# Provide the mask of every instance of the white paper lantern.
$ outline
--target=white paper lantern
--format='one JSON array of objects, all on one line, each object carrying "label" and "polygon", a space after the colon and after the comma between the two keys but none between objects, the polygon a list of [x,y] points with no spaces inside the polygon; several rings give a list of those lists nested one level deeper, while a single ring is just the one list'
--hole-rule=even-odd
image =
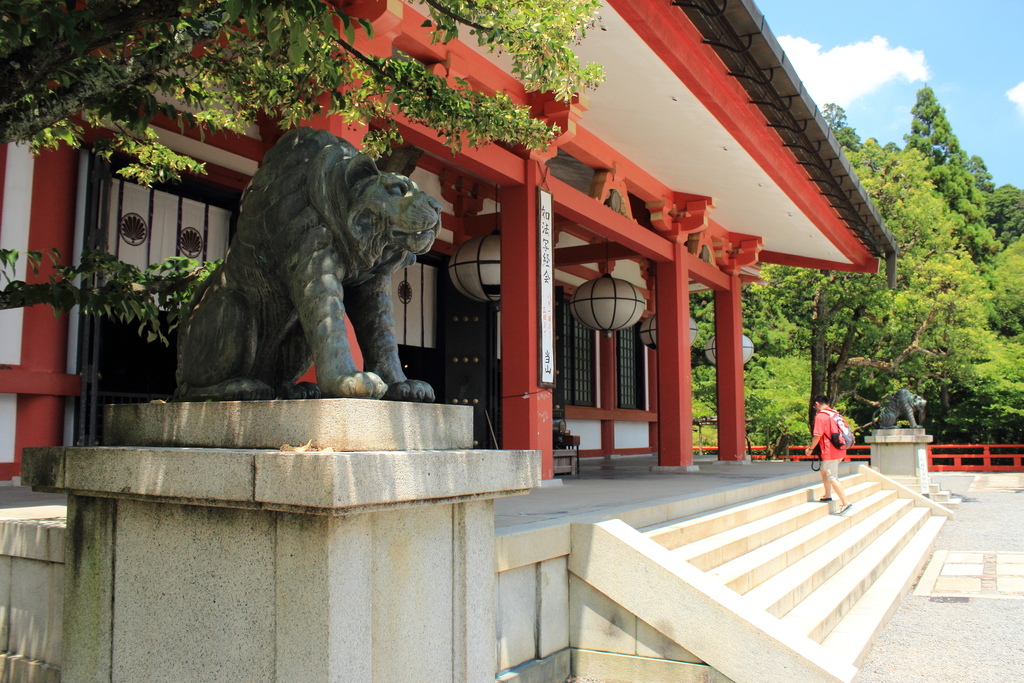
[{"label": "white paper lantern", "polygon": [[[746,364],[754,354],[754,347],[752,341],[745,335],[741,335],[742,362]],[[717,360],[716,345],[716,337],[713,336],[707,343],[705,347],[705,353],[710,362],[715,365]]]},{"label": "white paper lantern", "polygon": [[646,301],[636,286],[629,282],[606,274],[579,286],[573,295],[569,305],[570,311],[579,322],[588,328],[605,331],[619,330],[635,324],[646,308]]},{"label": "white paper lantern", "polygon": [[[640,327],[640,340],[647,346],[653,350],[657,349],[658,338],[657,321],[657,313],[646,318]],[[689,319],[689,345],[696,345],[698,329],[696,320],[691,316]]]},{"label": "white paper lantern", "polygon": [[645,319],[641,325],[639,333],[640,339],[643,344],[653,350],[657,350],[657,313]]},{"label": "white paper lantern", "polygon": [[466,297],[481,302],[491,302],[500,300],[501,241],[499,235],[494,234],[471,239],[459,246],[450,258],[448,266],[449,275],[457,290]]}]

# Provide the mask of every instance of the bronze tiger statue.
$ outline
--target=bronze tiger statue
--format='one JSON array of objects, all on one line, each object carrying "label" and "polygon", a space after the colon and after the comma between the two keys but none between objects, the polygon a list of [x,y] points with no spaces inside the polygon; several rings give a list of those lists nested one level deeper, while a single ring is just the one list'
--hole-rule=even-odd
[{"label": "bronze tiger statue", "polygon": [[879,410],[876,414],[874,422],[877,428],[882,429],[894,428],[900,419],[906,419],[911,428],[918,428],[925,419],[926,400],[921,397],[912,393],[905,388],[901,388],[889,396],[886,403]]},{"label": "bronze tiger statue", "polygon": [[[341,397],[433,402],[435,393],[428,383],[406,378],[398,357],[391,297],[391,274],[429,250],[440,226],[441,206],[405,176],[380,172],[372,159],[345,141],[325,131],[301,128],[288,132],[268,153],[242,198],[238,228],[223,264],[202,283],[193,297],[179,330],[176,401]],[[353,323],[366,368],[361,372],[354,364],[347,337],[345,313]],[[318,383],[296,382],[315,363]]]}]

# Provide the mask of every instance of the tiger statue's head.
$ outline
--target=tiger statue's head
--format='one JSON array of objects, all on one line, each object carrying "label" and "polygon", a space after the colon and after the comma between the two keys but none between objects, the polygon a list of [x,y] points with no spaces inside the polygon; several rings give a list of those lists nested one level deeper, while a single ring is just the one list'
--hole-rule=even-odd
[{"label": "tiger statue's head", "polygon": [[280,216],[297,216],[307,207],[314,210],[320,222],[329,228],[341,261],[339,265],[347,283],[361,281],[375,274],[389,272],[415,261],[415,256],[428,252],[440,228],[441,206],[434,198],[423,192],[406,176],[380,171],[372,158],[357,151],[354,146],[329,132],[308,128],[298,128],[287,133],[266,155],[262,166],[243,196],[241,225],[259,224],[258,233],[269,235],[282,230]]},{"label": "tiger statue's head", "polygon": [[307,198],[330,227],[340,254],[349,254],[354,257],[351,262],[343,264],[351,281],[358,281],[376,273],[390,271],[413,262],[416,255],[424,254],[429,250],[440,228],[441,206],[434,198],[420,190],[412,180],[405,176],[380,171],[373,160],[365,154],[350,155],[345,145],[328,145],[317,154],[310,167],[306,189]]}]

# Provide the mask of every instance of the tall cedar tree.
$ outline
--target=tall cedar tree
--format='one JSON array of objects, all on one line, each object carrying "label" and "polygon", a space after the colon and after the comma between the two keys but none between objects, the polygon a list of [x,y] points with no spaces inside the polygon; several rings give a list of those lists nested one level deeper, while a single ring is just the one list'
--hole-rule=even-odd
[{"label": "tall cedar tree", "polygon": [[904,136],[906,148],[918,150],[929,161],[929,174],[936,191],[959,217],[961,238],[964,245],[977,263],[989,262],[992,256],[999,251],[1000,245],[985,220],[985,199],[972,170],[971,161],[963,150],[941,105],[930,87],[925,87],[918,91],[916,103],[911,111],[912,115],[911,133]]}]

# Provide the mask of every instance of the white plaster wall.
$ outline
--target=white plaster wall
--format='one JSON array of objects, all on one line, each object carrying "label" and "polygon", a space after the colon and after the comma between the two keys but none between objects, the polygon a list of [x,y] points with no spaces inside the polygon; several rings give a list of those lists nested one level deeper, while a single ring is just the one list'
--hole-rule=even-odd
[{"label": "white plaster wall", "polygon": [[649,427],[647,422],[618,421],[614,423],[614,432],[615,448],[621,449],[630,448],[645,448],[649,447]]},{"label": "white plaster wall", "polygon": [[[34,160],[27,146],[10,144],[7,149],[2,211],[0,218],[0,248],[24,251],[28,250],[34,164]],[[19,309],[0,311],[0,363],[15,365],[21,365],[21,345],[23,321],[23,311]],[[25,261],[23,257],[12,275],[16,279],[24,279],[26,272]]]},{"label": "white plaster wall", "polygon": [[601,422],[598,420],[577,420],[571,419],[567,421],[567,426],[570,432],[581,437],[580,449],[599,449],[601,446]]},{"label": "white plaster wall", "polygon": [[14,453],[17,407],[17,396],[13,394],[0,394],[0,463],[9,463],[14,462]]},{"label": "white plaster wall", "polygon": [[[427,348],[436,348],[437,313],[436,309],[438,268],[420,263],[415,263],[409,267],[396,270],[392,276],[392,299],[394,303],[395,337],[399,344]],[[408,301],[404,300],[400,289],[403,282],[407,283],[409,296]]]},{"label": "white plaster wall", "polygon": [[65,446],[73,446],[75,438],[76,398],[70,396],[65,398],[64,417],[64,423],[63,440],[62,444]]},{"label": "white plaster wall", "polygon": [[[441,204],[443,213],[452,215],[454,209],[450,202],[444,199],[441,194],[441,188],[439,176],[426,170],[417,168],[413,172],[409,177],[416,184],[419,189],[435,199]],[[436,241],[452,244],[454,240],[454,234],[450,229],[442,228],[438,232]]]},{"label": "white plaster wall", "polygon": [[[76,201],[75,224],[73,244],[73,251],[71,255],[72,263],[76,264],[80,263],[83,250],[87,204],[88,204],[89,153],[83,150],[79,152],[78,167],[78,178],[76,192]],[[78,370],[79,317],[79,306],[71,309],[66,317],[68,321],[68,338],[65,373],[76,374]],[[80,283],[81,278],[76,278],[76,284]]]}]

